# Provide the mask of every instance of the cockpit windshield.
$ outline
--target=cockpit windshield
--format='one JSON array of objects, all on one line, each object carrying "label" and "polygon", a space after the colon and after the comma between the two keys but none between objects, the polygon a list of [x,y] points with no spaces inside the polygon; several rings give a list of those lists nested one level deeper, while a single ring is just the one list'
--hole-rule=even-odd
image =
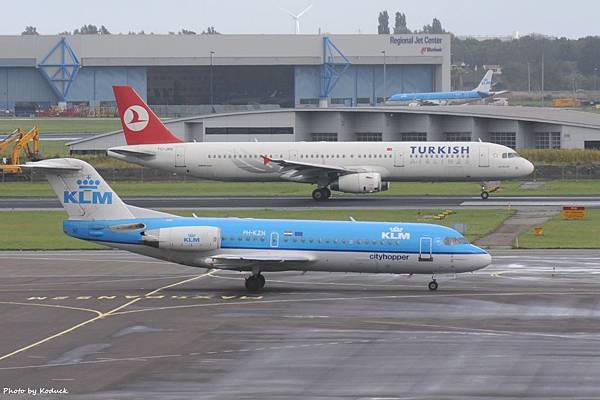
[{"label": "cockpit windshield", "polygon": [[463,237],[446,237],[443,242],[444,242],[445,245],[450,246],[455,245],[468,244],[468,241]]},{"label": "cockpit windshield", "polygon": [[502,153],[502,157],[503,159],[512,158],[516,158],[520,157],[518,153],[514,152],[509,152],[507,153]]}]

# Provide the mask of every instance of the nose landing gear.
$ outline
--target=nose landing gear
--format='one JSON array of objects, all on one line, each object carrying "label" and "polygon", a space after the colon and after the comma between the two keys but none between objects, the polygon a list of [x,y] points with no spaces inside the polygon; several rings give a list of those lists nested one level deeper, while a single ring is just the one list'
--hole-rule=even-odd
[{"label": "nose landing gear", "polygon": [[433,280],[429,282],[428,287],[430,291],[436,291],[438,288],[438,284],[436,280],[435,279],[431,279]]}]

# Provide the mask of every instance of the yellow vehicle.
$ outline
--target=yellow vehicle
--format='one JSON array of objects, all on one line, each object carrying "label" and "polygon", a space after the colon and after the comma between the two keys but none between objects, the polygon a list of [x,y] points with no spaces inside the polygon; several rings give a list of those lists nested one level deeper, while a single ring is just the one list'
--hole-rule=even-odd
[{"label": "yellow vehicle", "polygon": [[37,127],[33,127],[30,131],[26,132],[20,128],[13,132],[0,142],[0,155],[10,150],[10,157],[3,157],[0,164],[0,171],[4,173],[20,173],[21,169],[19,166],[21,162],[21,153],[24,151],[29,161],[36,161],[41,160],[40,149],[40,139],[39,130]]}]

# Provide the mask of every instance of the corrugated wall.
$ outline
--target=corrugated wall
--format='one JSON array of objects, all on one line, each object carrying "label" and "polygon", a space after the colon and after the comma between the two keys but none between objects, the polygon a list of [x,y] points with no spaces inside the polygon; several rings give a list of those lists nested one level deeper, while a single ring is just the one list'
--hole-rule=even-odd
[{"label": "corrugated wall", "polygon": [[[145,100],[147,91],[146,67],[82,67],[69,92],[68,101],[76,102],[80,101],[89,102],[91,106],[98,105],[102,101],[114,101],[112,85],[119,84],[127,84],[133,86]],[[58,100],[50,86],[37,69],[22,67],[0,67],[0,109],[14,109],[15,102],[35,102],[45,104],[56,104]]]},{"label": "corrugated wall", "polygon": [[101,101],[114,101],[114,97],[112,89],[112,85],[132,85],[142,98],[146,99],[147,87],[146,68],[142,67],[82,67],[78,75],[69,92],[68,101],[89,101],[91,106],[99,105]]},{"label": "corrugated wall", "polygon": [[47,82],[42,76],[37,69],[33,68],[17,67],[5,67],[0,69],[0,109],[14,109],[15,102],[31,102],[56,103],[57,99]]},{"label": "corrugated wall", "polygon": [[[383,80],[383,65],[352,65],[340,79],[332,93],[330,98],[352,98],[355,105],[357,98],[369,98],[372,104],[376,97],[384,97]],[[390,96],[395,93],[404,92],[426,92],[435,90],[434,73],[437,65],[386,65],[386,87],[385,96]],[[295,66],[295,101],[298,106],[301,99],[319,98],[320,92],[320,66]]]}]

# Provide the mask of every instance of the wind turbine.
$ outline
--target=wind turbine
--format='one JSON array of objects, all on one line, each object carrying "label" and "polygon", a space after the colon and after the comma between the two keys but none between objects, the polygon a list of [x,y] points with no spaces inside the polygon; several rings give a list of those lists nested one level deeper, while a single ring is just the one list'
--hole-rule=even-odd
[{"label": "wind turbine", "polygon": [[301,16],[305,14],[308,10],[312,8],[312,4],[311,4],[298,14],[296,15],[291,12],[290,11],[280,7],[283,11],[287,13],[295,22],[295,34],[299,34],[300,29],[299,20]]}]

